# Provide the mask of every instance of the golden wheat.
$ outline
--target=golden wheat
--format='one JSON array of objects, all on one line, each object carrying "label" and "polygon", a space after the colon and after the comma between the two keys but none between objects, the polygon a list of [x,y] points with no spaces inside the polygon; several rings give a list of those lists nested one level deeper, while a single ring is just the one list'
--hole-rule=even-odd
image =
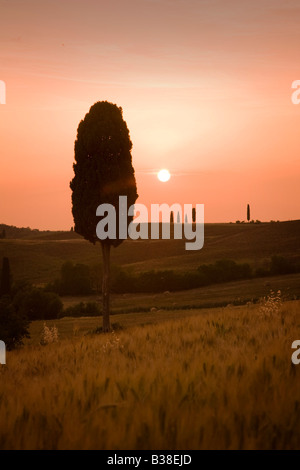
[{"label": "golden wheat", "polygon": [[[300,366],[291,364],[292,341],[300,338],[300,301],[282,303],[281,308],[262,315],[258,306],[232,307],[205,312],[195,311],[187,317],[175,319],[152,325],[132,327],[106,335],[78,336],[77,331],[67,339],[45,345],[27,345],[22,349],[7,353],[7,365],[0,368],[0,449],[7,449],[175,449],[296,449],[300,447],[300,429],[298,424],[300,416]],[[59,333],[60,321],[56,323]]]}]

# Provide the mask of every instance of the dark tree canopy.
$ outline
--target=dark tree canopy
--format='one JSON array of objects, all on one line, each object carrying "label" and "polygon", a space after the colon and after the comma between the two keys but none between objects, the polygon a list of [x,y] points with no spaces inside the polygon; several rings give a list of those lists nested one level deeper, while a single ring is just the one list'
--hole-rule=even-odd
[{"label": "dark tree canopy", "polygon": [[[122,108],[106,101],[94,103],[84,118],[79,124],[75,144],[75,162],[73,166],[75,175],[70,184],[72,191],[72,209],[75,225],[75,231],[91,242],[99,241],[96,234],[96,226],[100,219],[96,215],[96,210],[99,205],[105,203],[111,204],[116,208],[117,234],[117,239],[107,239],[103,242],[117,247],[123,240],[118,238],[119,202],[119,196],[127,196],[127,206],[133,205],[138,197],[131,153],[132,145],[126,123],[123,119]],[[127,226],[133,218],[127,215]]]}]

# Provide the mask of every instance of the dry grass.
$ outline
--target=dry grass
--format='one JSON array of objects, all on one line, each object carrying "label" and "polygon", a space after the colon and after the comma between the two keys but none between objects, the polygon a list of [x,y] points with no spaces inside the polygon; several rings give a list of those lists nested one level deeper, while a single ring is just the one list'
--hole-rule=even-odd
[{"label": "dry grass", "polygon": [[[259,306],[231,307],[204,312],[195,311],[184,318],[168,320],[154,325],[132,326],[108,335],[77,336],[75,329],[68,337],[46,345],[28,345],[22,349],[7,353],[7,365],[0,367],[0,449],[166,449],[299,449],[300,435],[300,366],[291,364],[292,342],[300,337],[300,301],[285,303],[267,314]],[[60,323],[56,322],[59,333]]]}]

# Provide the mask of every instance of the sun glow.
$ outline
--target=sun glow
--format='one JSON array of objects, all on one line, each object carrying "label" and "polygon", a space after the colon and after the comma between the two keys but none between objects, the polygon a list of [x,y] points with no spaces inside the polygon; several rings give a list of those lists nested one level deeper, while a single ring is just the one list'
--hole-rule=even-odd
[{"label": "sun glow", "polygon": [[159,171],[157,175],[158,179],[162,182],[166,182],[169,181],[170,177],[171,177],[170,173],[167,169],[163,169]]}]

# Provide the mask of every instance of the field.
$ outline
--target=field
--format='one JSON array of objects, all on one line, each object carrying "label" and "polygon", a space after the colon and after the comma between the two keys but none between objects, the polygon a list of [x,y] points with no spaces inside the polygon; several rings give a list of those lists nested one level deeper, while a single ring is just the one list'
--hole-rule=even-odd
[{"label": "field", "polygon": [[6,424],[0,428],[0,449],[175,449],[299,449],[300,394],[299,389],[300,367],[291,363],[291,343],[300,337],[300,301],[280,303],[273,302],[263,311],[256,305],[214,309],[115,315],[112,320],[119,325],[113,334],[101,335],[92,333],[99,319],[62,319],[55,322],[59,335],[59,341],[41,346],[39,341],[43,326],[41,321],[32,324],[32,340],[23,349],[7,352],[7,366],[0,366],[0,422]]},{"label": "field", "polygon": [[[300,220],[284,222],[255,224],[205,224],[204,235],[205,240],[203,249],[196,251],[185,251],[184,240],[126,240],[117,248],[112,250],[111,259],[112,265],[128,269],[132,272],[172,269],[185,271],[194,269],[204,263],[212,263],[220,259],[231,259],[237,262],[246,262],[255,268],[264,267],[273,255],[278,255],[291,259],[300,260]],[[83,263],[93,267],[101,264],[101,250],[99,244],[94,245],[82,239],[73,232],[41,233],[33,233],[25,238],[0,240],[0,259],[4,256],[9,257],[12,272],[15,279],[26,280],[41,285],[53,280],[59,276],[60,269],[64,261],[70,260],[76,263]]]},{"label": "field", "polygon": [[[281,276],[276,276],[216,284],[200,288],[175,292],[165,291],[164,293],[148,294],[111,294],[111,310],[112,314],[137,312],[148,312],[152,309],[159,310],[164,310],[193,309],[211,307],[226,306],[232,304],[237,305],[249,302],[256,302],[261,298],[267,296],[271,290],[276,291],[281,290],[282,296],[285,300],[300,299],[300,273]],[[98,294],[94,296],[66,296],[62,297],[65,308],[83,302],[101,302],[101,298]]]},{"label": "field", "polygon": [[[95,333],[102,323],[101,317],[65,317],[51,321],[35,321],[30,324],[30,338],[26,339],[22,348],[7,352],[7,364],[0,367],[0,449],[97,449],[122,450],[265,449],[300,449],[300,388],[300,366],[291,362],[292,342],[300,338],[300,273],[289,274],[242,280],[175,292],[124,294],[112,294],[111,299],[113,333],[105,334]],[[126,241],[112,252],[112,264],[134,273],[155,270],[189,271],[204,263],[213,263],[222,258],[250,264],[254,268],[265,268],[274,254],[299,263],[300,257],[300,221],[260,224],[205,224],[205,247],[197,252],[184,251],[184,240],[162,240]],[[42,286],[56,278],[64,261],[69,260],[98,269],[101,262],[100,247],[92,245],[71,232],[41,233],[24,230],[21,237],[0,240],[0,257],[8,256],[14,280],[24,280]],[[81,302],[101,301],[99,295],[63,297],[64,306],[69,307]],[[269,297],[271,290],[280,293],[276,298]]]}]

